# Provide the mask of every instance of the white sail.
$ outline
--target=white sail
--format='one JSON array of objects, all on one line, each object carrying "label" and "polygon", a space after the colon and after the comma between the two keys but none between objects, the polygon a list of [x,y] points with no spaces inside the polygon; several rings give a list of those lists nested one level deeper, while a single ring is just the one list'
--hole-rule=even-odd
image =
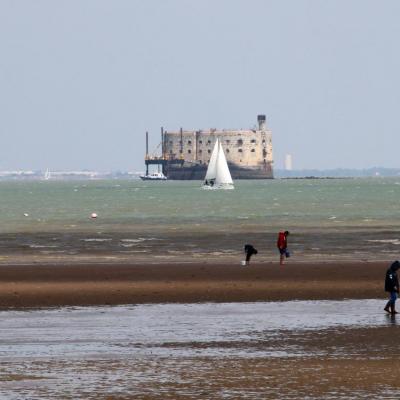
[{"label": "white sail", "polygon": [[217,139],[212,152],[208,167],[205,178],[205,181],[208,181],[212,179],[215,180],[216,178],[216,172],[217,162],[219,147],[219,140]]},{"label": "white sail", "polygon": [[232,189],[234,188],[232,179],[221,143],[217,139],[212,153],[206,175],[203,186],[204,188],[213,189]]},{"label": "white sail", "polygon": [[226,159],[221,143],[219,143],[219,148],[217,162],[217,168],[216,181],[217,185],[232,185],[233,183],[231,176]]},{"label": "white sail", "polygon": [[51,178],[51,174],[48,168],[47,168],[45,172],[44,177],[45,180],[49,180]]}]

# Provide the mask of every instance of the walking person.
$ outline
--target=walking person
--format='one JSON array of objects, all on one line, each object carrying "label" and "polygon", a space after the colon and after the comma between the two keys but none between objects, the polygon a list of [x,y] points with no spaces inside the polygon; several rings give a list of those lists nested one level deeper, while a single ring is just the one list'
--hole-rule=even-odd
[{"label": "walking person", "polygon": [[287,248],[287,236],[289,235],[289,231],[283,231],[278,234],[277,246],[280,253],[280,265],[284,265],[284,260],[286,256],[287,259],[290,255],[290,254]]},{"label": "walking person", "polygon": [[385,306],[384,310],[393,315],[398,313],[395,309],[395,303],[397,299],[399,291],[399,282],[397,274],[397,271],[400,267],[400,262],[396,260],[396,261],[392,263],[386,273],[385,282],[385,291],[389,293],[389,300]]}]

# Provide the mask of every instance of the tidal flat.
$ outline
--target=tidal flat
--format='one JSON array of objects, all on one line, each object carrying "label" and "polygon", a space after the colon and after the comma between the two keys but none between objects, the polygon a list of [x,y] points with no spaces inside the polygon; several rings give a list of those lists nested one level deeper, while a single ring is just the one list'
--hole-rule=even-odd
[{"label": "tidal flat", "polygon": [[339,301],[297,301],[242,303],[160,304],[146,304],[133,306],[87,307],[70,307],[19,311],[11,310],[0,312],[0,350],[1,358],[0,381],[0,396],[9,399],[52,399],[56,398],[75,399],[175,399],[180,398],[203,399],[269,398],[286,399],[304,398],[317,399],[381,398],[396,399],[400,393],[400,384],[396,370],[400,365],[398,339],[400,320],[382,313],[382,300],[343,300]]}]

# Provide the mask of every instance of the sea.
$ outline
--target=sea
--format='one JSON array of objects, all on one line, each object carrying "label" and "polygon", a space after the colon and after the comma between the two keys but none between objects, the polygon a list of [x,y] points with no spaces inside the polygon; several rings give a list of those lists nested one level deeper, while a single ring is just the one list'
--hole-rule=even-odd
[{"label": "sea", "polygon": [[[200,181],[186,181],[144,182],[136,180],[38,181],[0,181],[0,263],[59,262],[164,262],[236,262],[242,258],[244,244],[253,244],[259,252],[255,261],[273,261],[277,258],[276,239],[279,230],[290,230],[289,249],[294,260],[300,261],[361,260],[389,260],[399,257],[400,241],[400,178],[377,178],[244,180],[235,182],[235,190],[202,190]],[[96,213],[98,218],[91,218],[91,213]]]}]

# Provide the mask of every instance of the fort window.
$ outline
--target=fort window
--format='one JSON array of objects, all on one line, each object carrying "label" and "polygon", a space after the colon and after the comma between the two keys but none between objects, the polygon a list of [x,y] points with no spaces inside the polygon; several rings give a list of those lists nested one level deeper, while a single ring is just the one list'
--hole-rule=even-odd
[{"label": "fort window", "polygon": [[238,152],[241,153],[244,151],[242,149],[238,149]]},{"label": "fort window", "polygon": [[202,150],[199,150],[198,153],[201,154],[202,154]]},{"label": "fort window", "polygon": [[184,152],[181,150],[178,152],[181,154]]},{"label": "fort window", "polygon": [[173,145],[173,141],[170,140],[169,143],[171,145]]},{"label": "fort window", "polygon": [[264,145],[266,143],[265,139],[263,139],[262,142]]},{"label": "fort window", "polygon": [[182,145],[182,140],[179,140],[179,144]]},{"label": "fort window", "polygon": [[192,143],[189,139],[188,144],[189,145],[193,144]]},{"label": "fort window", "polygon": [[237,142],[237,144],[241,146],[242,144],[243,146],[243,140],[241,139],[240,138]]},{"label": "fort window", "polygon": [[230,140],[226,140],[226,144],[230,144]]},{"label": "fort window", "polygon": [[210,144],[211,144],[211,140],[208,140],[207,143]]},{"label": "fort window", "polygon": [[203,143],[202,140],[199,140],[199,144],[202,144]]},{"label": "fort window", "polygon": [[169,152],[172,156],[173,152],[171,149]]},{"label": "fort window", "polygon": [[226,153],[229,153],[229,149],[226,149]]},{"label": "fort window", "polygon": [[251,143],[256,143],[256,141],[257,140],[253,139],[252,138]]},{"label": "fort window", "polygon": [[191,154],[191,150],[189,148],[188,153],[189,154]]},{"label": "fort window", "polygon": [[208,150],[208,153],[211,153],[211,150]]},{"label": "fort window", "polygon": [[251,149],[251,153],[252,151],[254,154],[255,150],[256,149]]}]

